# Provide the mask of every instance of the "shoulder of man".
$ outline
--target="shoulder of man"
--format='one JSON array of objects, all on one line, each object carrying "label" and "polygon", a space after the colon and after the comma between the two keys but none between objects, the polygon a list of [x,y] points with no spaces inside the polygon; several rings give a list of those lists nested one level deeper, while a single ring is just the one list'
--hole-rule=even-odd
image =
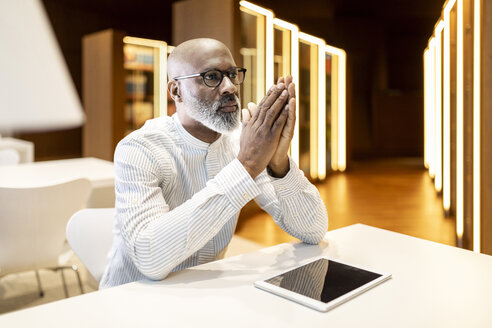
[{"label": "shoulder of man", "polygon": [[119,163],[126,165],[130,163],[143,169],[152,172],[162,174],[165,172],[172,172],[176,171],[174,165],[173,150],[175,147],[175,143],[172,130],[174,126],[171,117],[161,117],[147,121],[141,128],[132,132],[121,140],[118,144],[115,151],[114,160],[115,165]]},{"label": "shoulder of man", "polygon": [[133,131],[122,139],[119,143],[123,142],[140,141],[146,140],[150,141],[154,139],[164,139],[168,138],[174,128],[172,118],[167,116],[162,116],[157,118],[151,119],[146,121],[144,125],[138,129]]}]

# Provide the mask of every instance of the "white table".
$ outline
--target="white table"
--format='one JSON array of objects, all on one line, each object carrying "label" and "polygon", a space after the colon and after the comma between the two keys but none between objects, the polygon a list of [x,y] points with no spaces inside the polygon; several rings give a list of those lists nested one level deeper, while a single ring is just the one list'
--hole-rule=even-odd
[{"label": "white table", "polygon": [[0,150],[7,149],[13,149],[19,153],[20,163],[29,163],[34,161],[34,143],[29,141],[6,137],[0,137]]},{"label": "white table", "polygon": [[[43,325],[49,327],[167,327],[416,327],[490,327],[492,323],[492,257],[459,249],[363,225],[359,224],[328,232],[323,243],[316,246],[301,244],[284,244],[206,264],[172,274],[162,282],[141,281],[0,316],[0,327],[27,327]],[[253,287],[253,282],[309,260],[322,255],[394,274],[391,279],[326,313],[322,313]]]},{"label": "white table", "polygon": [[114,167],[112,162],[107,161],[95,158],[77,158],[71,159],[37,162],[5,166],[0,166],[0,186],[21,187],[30,187],[82,177],[89,179],[92,185],[92,192],[88,202],[88,207],[114,207]]}]

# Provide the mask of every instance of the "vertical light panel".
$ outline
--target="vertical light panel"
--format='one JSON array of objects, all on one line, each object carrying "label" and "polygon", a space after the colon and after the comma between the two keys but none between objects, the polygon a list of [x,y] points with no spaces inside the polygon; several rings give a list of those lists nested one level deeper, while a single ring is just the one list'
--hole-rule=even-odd
[{"label": "vertical light panel", "polygon": [[[326,97],[325,62],[325,49],[326,45],[324,40],[302,32],[300,32],[299,37],[304,40],[310,43],[316,47],[316,54],[312,49],[312,62],[316,63],[317,69],[317,77],[312,85],[316,84],[316,99],[313,103],[317,102],[317,115],[312,115],[310,120],[317,119],[317,135],[312,132],[312,136],[317,140],[311,144],[311,150],[316,149],[317,153],[316,156],[312,156],[311,160],[317,164],[311,167],[315,169],[317,177],[323,180],[326,176]],[[313,107],[312,114],[316,114],[316,112]],[[311,91],[314,96],[313,90],[313,87]]]},{"label": "vertical light panel", "polygon": [[[317,166],[318,162],[317,132],[318,126],[317,118],[318,100],[318,92],[317,83],[318,79],[317,74],[318,53],[316,44],[312,43],[312,37],[301,32],[299,34],[299,42],[309,47],[309,90],[310,88],[309,97],[309,174],[312,179],[316,179],[318,176]],[[304,110],[308,110],[306,107]]]},{"label": "vertical light panel", "polygon": [[299,101],[300,97],[299,92],[299,84],[300,80],[299,73],[299,31],[297,26],[293,26],[296,27],[291,30],[292,39],[291,43],[292,49],[291,55],[292,61],[292,69],[291,73],[294,81],[295,81],[296,105],[296,120],[295,125],[294,136],[293,140],[295,141],[292,145],[292,155],[297,164],[301,163],[300,162],[300,156],[299,137],[300,133],[299,124],[299,107],[300,109]]},{"label": "vertical light panel", "polygon": [[336,57],[337,63],[336,68],[337,66],[337,99],[338,103],[337,110],[337,122],[333,123],[337,125],[337,133],[336,137],[337,145],[336,150],[337,148],[337,169],[340,171],[345,171],[346,167],[346,53],[344,50],[327,45],[325,48],[327,52]]},{"label": "vertical light panel", "polygon": [[432,37],[429,43],[429,73],[429,109],[428,116],[429,120],[428,127],[428,134],[429,138],[428,142],[429,148],[428,158],[429,164],[429,174],[431,178],[435,178],[435,158],[434,154],[435,150],[435,110],[436,112],[435,104],[435,83],[436,77],[435,70],[436,72],[435,65],[436,48],[435,44],[436,42],[435,37]]},{"label": "vertical light panel", "polygon": [[424,166],[429,170],[429,146],[430,148],[429,141],[429,113],[431,109],[429,105],[430,90],[429,79],[429,75],[430,67],[429,63],[430,57],[430,51],[428,46],[424,52],[423,60],[424,66],[424,70],[423,74],[424,78]]},{"label": "vertical light panel", "polygon": [[326,176],[326,57],[325,46],[324,41],[318,45],[318,178],[323,180]]},{"label": "vertical light panel", "polygon": [[443,74],[443,207],[445,211],[449,211],[451,206],[451,114],[451,83],[450,78],[451,42],[451,35],[450,12],[456,1],[449,1],[444,9],[444,39]]},{"label": "vertical light panel", "polygon": [[339,93],[338,97],[339,101],[338,122],[338,165],[339,171],[345,171],[346,167],[346,68],[347,56],[345,51],[341,50],[339,57]]},{"label": "vertical light panel", "polygon": [[331,57],[331,169],[334,171],[338,171],[338,109],[339,105],[338,100],[338,86],[339,80],[338,67],[339,63],[338,56],[331,54],[327,50],[327,54]]},{"label": "vertical light panel", "polygon": [[456,169],[457,173],[456,188],[456,227],[457,237],[461,239],[463,237],[464,225],[464,177],[463,172],[464,144],[463,109],[464,104],[463,93],[464,64],[463,62],[464,58],[463,47],[464,40],[463,29],[463,0],[457,0],[457,91],[457,101],[456,132],[457,137],[456,162]]},{"label": "vertical light panel", "polygon": [[[274,16],[272,11],[261,7],[247,1],[240,1],[240,6],[248,9],[260,16],[265,16],[264,24],[260,19],[258,20],[257,39],[259,44],[264,44],[265,53],[261,55],[262,47],[258,47],[258,61],[264,54],[265,61],[264,72],[259,71],[259,77],[264,76],[266,80],[262,81],[259,78],[258,85],[258,91],[257,95],[259,100],[265,95],[268,89],[274,82],[274,50],[273,48],[274,44],[273,40],[274,36],[274,31],[273,24]],[[259,69],[263,65],[258,65]]]},{"label": "vertical light panel", "polygon": [[441,19],[436,27],[435,34],[435,41],[436,39],[435,48],[435,93],[435,150],[434,154],[435,172],[435,177],[434,182],[436,191],[440,192],[442,189],[442,117],[442,34],[444,23]]},{"label": "vertical light panel", "polygon": [[[167,45],[168,44],[164,43],[159,46],[158,50],[158,54],[159,62],[157,68],[159,72],[159,77],[154,76],[154,85],[162,80],[162,84],[157,84],[160,85],[160,89],[158,93],[158,100],[160,104],[159,107],[159,113],[157,113],[154,107],[154,117],[157,117],[163,114],[167,116],[167,64],[168,52]],[[155,101],[157,97],[154,95]]]},{"label": "vertical light panel", "polygon": [[256,93],[258,102],[263,98],[266,93],[266,64],[266,49],[265,20],[263,16],[256,14],[257,18],[256,34],[257,48],[256,47],[257,53],[256,59],[257,75],[256,86],[257,88]]},{"label": "vertical light panel", "polygon": [[480,243],[481,239],[480,223],[481,213],[480,209],[481,203],[480,180],[481,174],[480,157],[481,139],[480,141],[481,129],[480,123],[481,99],[480,91],[481,87],[481,49],[480,45],[481,37],[481,27],[480,0],[474,0],[474,41],[473,82],[473,250],[480,253],[481,247]]},{"label": "vertical light panel", "polygon": [[265,89],[265,94],[270,87],[274,84],[274,37],[273,18],[274,20],[273,12],[269,10],[265,10],[266,24],[266,74],[265,78],[266,82]]},{"label": "vertical light panel", "polygon": [[291,74],[295,83],[296,103],[296,118],[294,132],[294,136],[291,143],[291,156],[294,161],[299,164],[299,100],[299,30],[297,26],[293,24],[284,21],[274,17],[274,24],[280,27],[290,31],[291,39],[291,55]]},{"label": "vertical light panel", "polygon": [[318,65],[318,46],[312,43],[310,46],[310,88],[311,86],[310,95],[310,173],[312,178],[318,178],[318,133],[319,135],[318,126],[318,113],[319,107],[318,100],[318,88],[316,88],[318,80],[318,75],[319,73],[317,69]]},{"label": "vertical light panel", "polygon": [[[291,43],[292,39],[292,35],[291,31],[281,29],[282,33],[282,72],[286,72],[279,75],[284,76],[290,74],[291,74],[292,66],[291,52],[292,48]],[[275,22],[275,18],[274,21]],[[275,27],[275,23],[274,24]]]}]

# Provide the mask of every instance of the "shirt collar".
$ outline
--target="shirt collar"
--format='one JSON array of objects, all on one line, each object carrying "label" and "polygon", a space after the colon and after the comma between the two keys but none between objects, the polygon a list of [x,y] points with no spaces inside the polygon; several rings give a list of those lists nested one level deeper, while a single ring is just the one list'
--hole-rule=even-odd
[{"label": "shirt collar", "polygon": [[195,148],[207,150],[211,147],[213,147],[221,142],[223,135],[220,136],[216,141],[211,144],[210,144],[199,139],[190,134],[182,125],[180,121],[177,113],[174,113],[172,116],[173,119],[177,128],[178,133],[185,143]]}]

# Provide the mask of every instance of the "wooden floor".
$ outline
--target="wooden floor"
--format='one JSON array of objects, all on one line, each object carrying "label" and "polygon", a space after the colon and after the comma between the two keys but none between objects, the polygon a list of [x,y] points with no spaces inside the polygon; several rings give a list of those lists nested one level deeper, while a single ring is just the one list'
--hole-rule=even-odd
[{"label": "wooden floor", "polygon": [[[455,218],[445,218],[442,208],[442,199],[434,190],[433,183],[423,166],[422,161],[418,159],[396,159],[391,160],[354,163],[348,172],[331,174],[325,181],[316,185],[327,207],[329,219],[329,230],[335,229],[356,223],[361,223],[449,245],[455,245]],[[259,209],[256,204],[250,203],[242,211],[237,228],[236,234],[242,237],[266,246],[296,240],[281,230],[273,221],[269,215]]]}]

